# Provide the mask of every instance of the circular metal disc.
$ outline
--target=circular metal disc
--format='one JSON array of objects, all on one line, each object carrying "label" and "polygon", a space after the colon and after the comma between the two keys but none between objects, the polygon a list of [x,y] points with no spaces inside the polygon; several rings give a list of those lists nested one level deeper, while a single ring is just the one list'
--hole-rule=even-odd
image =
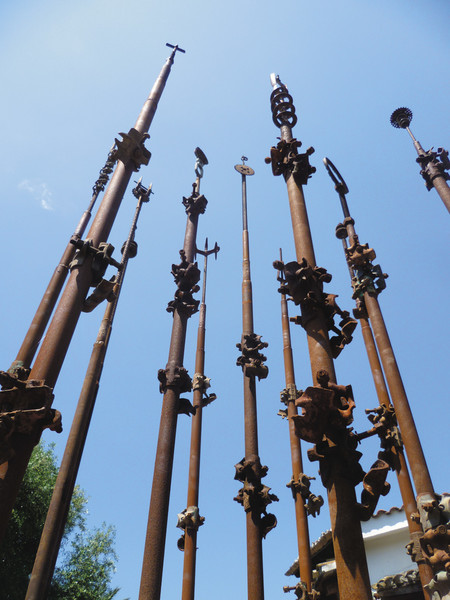
[{"label": "circular metal disc", "polygon": [[242,175],[249,176],[254,174],[255,172],[252,168],[247,165],[239,164],[234,166],[235,170],[242,174]]}]

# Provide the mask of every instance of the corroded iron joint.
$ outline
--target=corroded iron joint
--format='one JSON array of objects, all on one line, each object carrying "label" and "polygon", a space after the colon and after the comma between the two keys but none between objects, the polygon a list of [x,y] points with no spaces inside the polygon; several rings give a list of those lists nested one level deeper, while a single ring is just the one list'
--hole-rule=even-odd
[{"label": "corroded iron joint", "polygon": [[364,477],[364,472],[359,464],[361,453],[356,451],[357,441],[348,428],[353,419],[353,412],[355,405],[351,386],[338,385],[330,381],[329,374],[323,370],[316,374],[318,386],[308,387],[296,402],[296,406],[302,409],[302,415],[292,415],[296,435],[304,440],[316,445],[308,451],[308,456],[311,461],[320,461],[320,472],[325,487],[338,468],[342,475],[351,481],[356,486]]},{"label": "corroded iron joint", "polygon": [[396,469],[396,458],[391,451],[393,447],[399,449],[403,447],[400,431],[398,427],[394,407],[390,406],[381,405],[374,409],[366,409],[365,411],[368,417],[369,421],[373,424],[373,428],[364,434],[359,435],[359,440],[376,433],[380,439],[381,445],[384,451],[382,456],[390,465],[392,469]]},{"label": "corroded iron joint", "polygon": [[210,388],[210,378],[209,378],[204,375],[200,373],[195,373],[193,377],[192,384],[192,389],[194,390],[198,390],[202,391],[202,393],[206,391],[206,389]]},{"label": "corroded iron joint", "polygon": [[184,530],[193,530],[198,531],[199,526],[204,525],[205,517],[200,516],[199,512],[199,508],[196,506],[189,506],[176,516],[178,517],[177,527]]},{"label": "corroded iron joint", "polygon": [[388,463],[381,459],[377,459],[372,465],[369,471],[364,475],[363,482],[363,489],[361,495],[361,503],[357,505],[360,520],[364,521],[368,521],[373,515],[380,496],[386,496],[390,489],[390,484],[386,482],[387,475],[390,467]]},{"label": "corroded iron joint", "polygon": [[368,319],[368,315],[367,311],[363,297],[358,297],[354,300],[356,300],[356,307],[353,311],[353,316],[357,319]]},{"label": "corroded iron joint", "polygon": [[187,370],[183,367],[176,366],[178,367],[158,370],[158,379],[160,383],[160,392],[164,394],[169,389],[173,389],[179,393],[191,391],[192,387],[192,382]]},{"label": "corroded iron joint", "polygon": [[109,302],[113,301],[115,297],[115,291],[117,282],[117,278],[114,276],[111,280],[107,280],[103,279],[100,282],[95,288],[92,294],[89,295],[85,300],[82,307],[82,312],[91,312],[100,304],[105,300]]},{"label": "corroded iron joint", "polygon": [[436,153],[432,149],[419,155],[416,161],[421,167],[420,173],[424,179],[427,190],[430,191],[434,186],[433,182],[435,178],[442,177],[446,180],[450,180],[450,177],[446,170],[450,169],[450,163],[447,150],[439,147]]},{"label": "corroded iron joint", "polygon": [[442,523],[442,511],[439,505],[438,498],[427,493],[423,493],[418,496],[417,499],[418,517],[424,531],[436,527]]},{"label": "corroded iron joint", "polygon": [[274,268],[283,273],[284,279],[278,291],[282,294],[286,295],[290,295],[296,305],[301,305],[302,313],[302,318],[291,319],[303,326],[315,315],[317,310],[323,301],[323,293],[322,289],[323,283],[327,283],[331,281],[332,277],[324,268],[318,267],[312,267],[304,257],[300,263],[293,261],[286,263],[278,260],[273,263]]},{"label": "corroded iron joint", "polygon": [[[327,294],[324,299],[324,311],[327,322],[328,331],[336,333],[336,335],[329,337],[330,345],[333,358],[337,358],[345,346],[351,342],[353,338],[352,335],[357,325],[357,321],[351,317],[349,311],[341,310],[336,301],[337,295],[331,294]],[[338,314],[341,318],[337,327],[334,323],[334,318]]]},{"label": "corroded iron joint", "polygon": [[192,385],[192,389],[201,391],[202,395],[201,404],[203,408],[218,398],[215,393],[207,394],[206,390],[210,388],[210,379],[204,375],[199,373],[195,373],[193,378]]},{"label": "corroded iron joint", "polygon": [[77,249],[74,259],[70,262],[69,267],[70,270],[81,267],[85,262],[88,256],[93,256],[91,267],[92,277],[90,286],[94,287],[100,284],[108,266],[112,265],[119,270],[122,270],[122,265],[111,257],[114,250],[114,246],[105,242],[100,242],[98,249],[92,245],[92,240],[88,239],[84,241],[73,236],[70,241]]},{"label": "corroded iron joint", "polygon": [[421,547],[425,557],[435,572],[444,571],[450,574],[450,526],[447,524],[442,524],[434,528],[428,529],[420,540]]},{"label": "corroded iron joint", "polygon": [[373,295],[377,295],[386,288],[385,280],[388,276],[387,274],[382,272],[380,265],[367,265],[367,267],[363,269],[357,269],[355,275],[352,280],[353,295],[352,296],[353,299],[362,298],[365,292]]},{"label": "corroded iron joint", "polygon": [[238,358],[236,362],[236,366],[241,366],[245,376],[250,377],[258,377],[258,379],[263,379],[267,377],[268,373],[268,368],[263,362],[267,360],[266,356],[258,351],[267,347],[269,343],[260,341],[262,336],[252,333],[250,334],[244,334],[240,343],[236,344],[236,347],[243,353]]},{"label": "corroded iron joint", "polygon": [[300,473],[296,481],[293,476],[291,480],[286,486],[286,487],[290,488],[294,499],[295,500],[297,493],[302,496],[305,506],[306,511],[308,515],[314,517],[320,513],[320,509],[324,503],[322,496],[315,496],[310,490],[310,481],[315,479],[315,477],[310,477],[303,473]]},{"label": "corroded iron joint", "polygon": [[196,192],[194,190],[190,197],[183,197],[182,203],[185,208],[186,214],[192,217],[204,213],[208,202],[204,195],[200,195]]},{"label": "corroded iron joint", "polygon": [[265,477],[268,471],[268,467],[261,465],[260,459],[257,455],[249,458],[248,459],[244,458],[238,463],[235,466],[236,471],[234,479],[243,482],[246,480],[250,481],[254,483],[259,483],[263,477]]},{"label": "corroded iron joint", "polygon": [[266,512],[267,505],[274,501],[278,501],[277,496],[270,493],[270,488],[261,484],[261,479],[267,474],[268,466],[262,466],[258,455],[247,458],[243,458],[240,462],[235,465],[236,472],[235,476],[235,480],[241,481],[244,485],[238,492],[234,500],[243,506],[246,513],[251,512],[253,521],[257,523],[261,530],[262,536],[265,537],[269,531],[275,527],[277,523],[276,517],[272,514]]},{"label": "corroded iron joint", "polygon": [[[356,238],[351,246],[345,248],[345,252],[347,260],[352,267],[356,269],[356,268],[365,267],[367,263],[372,261],[376,258],[376,254],[373,248],[369,248],[368,244],[360,244],[356,236]],[[347,221],[352,221],[354,224],[353,218],[348,218],[343,221],[345,226]]]},{"label": "corroded iron joint", "polygon": [[272,173],[276,176],[283,175],[286,180],[291,174],[298,186],[306,185],[312,174],[316,172],[316,168],[310,165],[309,160],[309,156],[315,152],[313,147],[308,148],[305,153],[298,153],[298,149],[302,144],[294,138],[290,141],[282,140],[275,146],[270,149],[270,157],[266,158],[265,162],[272,165]]},{"label": "corroded iron joint", "polygon": [[422,550],[420,539],[422,536],[421,530],[416,532],[412,532],[410,542],[406,546],[406,553],[410,556],[412,561],[418,564],[425,562]]},{"label": "corroded iron joint", "polygon": [[[355,299],[362,299],[365,292],[378,295],[386,286],[385,280],[389,276],[385,273],[383,273],[380,265],[373,265],[372,262],[376,257],[375,251],[366,244],[360,244],[356,235],[353,244],[349,247],[345,249],[346,259],[349,266],[356,272],[352,280],[352,285],[354,292],[352,297]],[[344,223],[348,220],[347,218]]]},{"label": "corroded iron joint", "polygon": [[[13,382],[12,387],[16,386],[18,381],[26,381],[31,371],[31,369],[24,366],[24,362],[16,359],[6,373],[0,371],[0,378],[3,374],[11,376],[13,378]],[[0,380],[0,384],[2,385],[3,389],[7,389],[5,387],[4,381]]]},{"label": "corroded iron joint", "polygon": [[[333,358],[337,357],[345,346],[353,340],[352,335],[357,325],[357,321],[351,317],[349,312],[341,310],[336,301],[336,295],[323,293],[323,283],[331,282],[332,276],[324,268],[311,266],[304,258],[300,263],[293,261],[285,264],[281,261],[275,261],[272,266],[284,274],[285,281],[281,279],[281,285],[278,291],[285,295],[289,294],[296,305],[300,305],[302,315],[289,319],[305,328],[307,323],[321,313],[326,317],[327,330],[336,334],[330,337],[330,344]],[[341,318],[337,327],[334,323],[334,318],[338,314]]]},{"label": "corroded iron joint", "polygon": [[197,262],[194,263],[187,261],[184,250],[180,250],[181,262],[177,265],[173,264],[171,272],[174,277],[177,288],[174,300],[170,301],[166,310],[169,312],[181,311],[191,316],[198,311],[200,301],[193,298],[193,294],[199,291],[199,287],[197,284],[200,279],[200,270],[198,269]]},{"label": "corroded iron joint", "polygon": [[296,597],[300,600],[320,600],[320,593],[314,589],[309,593],[305,582],[300,581],[294,586],[283,586],[283,592],[287,593],[291,591],[294,591]]},{"label": "corroded iron joint", "polygon": [[285,389],[280,392],[280,401],[287,406],[291,403],[295,403],[295,401],[302,395],[303,391],[297,389],[295,384],[293,383],[287,385]]},{"label": "corroded iron joint", "polygon": [[60,433],[62,429],[60,412],[51,408],[52,401],[54,397],[52,389],[39,380],[17,381],[18,385],[13,387],[13,377],[7,373],[1,372],[1,384],[8,387],[0,392],[0,465],[6,462],[14,456],[14,452],[11,442],[11,436],[15,433],[30,435],[35,435],[46,428]]},{"label": "corroded iron joint", "polygon": [[117,160],[120,160],[126,166],[130,165],[134,171],[138,171],[142,165],[148,165],[151,155],[150,151],[145,147],[144,143],[150,137],[148,133],[143,134],[132,127],[127,134],[120,132],[119,135],[123,138],[122,141],[115,139],[117,150]]}]

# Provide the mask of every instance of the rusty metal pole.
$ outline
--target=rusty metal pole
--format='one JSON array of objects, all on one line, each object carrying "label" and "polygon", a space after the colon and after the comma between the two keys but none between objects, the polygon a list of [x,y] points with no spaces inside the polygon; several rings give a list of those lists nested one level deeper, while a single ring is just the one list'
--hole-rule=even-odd
[{"label": "rusty metal pole", "polygon": [[212,250],[208,250],[208,239],[206,238],[204,251],[197,248],[197,254],[204,255],[204,262],[202,292],[202,299],[200,304],[195,367],[195,373],[193,379],[193,402],[194,414],[192,415],[190,456],[188,482],[187,508],[178,515],[178,526],[185,531],[179,542],[179,546],[184,552],[182,595],[182,600],[193,600],[195,589],[196,546],[198,529],[204,522],[204,517],[200,516],[198,505],[199,499],[200,464],[202,421],[203,408],[216,398],[214,394],[207,394],[206,390],[210,387],[210,380],[204,375],[205,353],[206,306],[206,284],[208,256],[214,253],[216,258],[220,249],[216,243]]},{"label": "rusty metal pole", "polygon": [[100,192],[104,190],[116,161],[115,143],[109,151],[107,160],[100,172],[99,177],[93,187],[93,194],[88,207],[84,212],[60,260],[52,276],[15,360],[8,371],[12,375],[16,374],[21,379],[27,379],[31,364],[57,301],[67,276],[70,264],[75,255],[77,248],[73,242],[81,239],[91,218],[92,210],[98,198]]},{"label": "rusty metal pole", "polygon": [[168,361],[165,369],[159,370],[160,391],[164,394],[155,462],[140,586],[139,600],[156,600],[160,599],[169,502],[177,421],[179,412],[193,412],[192,407],[180,406],[180,394],[191,390],[192,382],[183,364],[187,324],[188,319],[198,310],[199,302],[191,295],[199,290],[200,272],[194,259],[196,250],[196,238],[199,215],[205,212],[207,201],[200,193],[200,182],[203,172],[203,166],[209,163],[201,149],[196,148],[195,153],[197,160],[195,169],[197,177],[191,196],[182,200],[188,216],[183,248],[180,252],[181,261],[180,265],[171,265],[177,289],[174,300],[169,303],[167,310],[173,313],[173,322]]},{"label": "rusty metal pole", "polygon": [[[291,480],[287,486],[291,489],[294,500],[299,558],[300,583],[294,589],[300,597],[299,593],[312,593],[312,568],[308,522],[308,515],[317,516],[324,501],[321,496],[316,497],[310,491],[310,478],[304,474],[300,439],[296,436],[294,421],[292,417],[298,414],[295,402],[300,394],[296,387],[293,357],[290,330],[288,308],[286,294],[281,293],[281,313],[285,375],[286,388],[281,392],[281,400],[287,406],[286,410],[278,413],[288,418],[289,434],[293,474]],[[282,285],[284,281],[281,270],[277,278]],[[282,261],[282,253],[280,248],[280,261]]]},{"label": "rusty metal pole", "polygon": [[[315,151],[311,147],[302,155],[297,150],[301,143],[292,137],[292,128],[297,121],[292,98],[277,76],[271,75],[272,90],[271,101],[274,124],[280,128],[281,140],[277,146],[272,148],[270,160],[274,175],[283,175],[287,185],[296,252],[298,262],[273,266],[284,270],[289,290],[296,304],[300,304],[302,317],[298,320],[306,331],[314,386],[307,389],[297,401],[297,405],[304,408],[304,416],[297,416],[295,420],[297,435],[316,444],[314,458],[319,460],[322,480],[327,490],[337,574],[340,597],[346,600],[370,600],[372,596],[354,486],[362,480],[356,454],[350,450],[348,426],[351,421],[352,402],[350,386],[337,386],[333,360],[338,352],[337,347],[331,344],[328,334],[329,323],[334,314],[332,297],[323,293],[323,283],[331,280],[325,269],[316,266],[314,251],[302,187],[316,168],[309,166],[309,155]],[[337,340],[341,349],[344,343],[348,343],[350,322],[347,314],[340,324],[342,328]],[[339,426],[330,430],[329,414],[339,416]],[[307,408],[316,406],[318,418],[315,423]],[[346,411],[342,411],[337,407],[344,402],[348,402]],[[327,406],[331,412],[327,414]]]},{"label": "rusty metal pole", "polygon": [[416,140],[409,127],[413,115],[411,110],[405,107],[395,109],[390,118],[390,121],[393,127],[398,128],[406,129],[412,140],[418,156],[416,162],[420,165],[421,169],[420,173],[424,179],[427,190],[429,191],[434,187],[449,212],[450,212],[450,188],[447,183],[450,177],[447,171],[450,169],[450,162],[447,150],[439,147],[435,153],[432,149],[425,151],[418,140]]},{"label": "rusty metal pole", "polygon": [[244,409],[245,457],[235,466],[236,472],[235,479],[244,484],[234,499],[243,506],[246,513],[248,600],[264,600],[264,592],[262,540],[271,529],[276,526],[276,519],[273,514],[267,513],[266,508],[269,503],[277,499],[275,495],[269,493],[270,489],[261,483],[261,479],[267,474],[268,468],[261,465],[258,446],[256,387],[256,378],[261,379],[268,377],[268,369],[264,362],[267,358],[258,352],[269,345],[261,340],[261,336],[255,334],[253,326],[253,308],[247,211],[246,176],[254,175],[254,170],[245,164],[247,158],[243,156],[241,165],[236,165],[235,169],[242,175],[243,249],[242,314],[243,330],[241,341],[237,346],[242,353],[236,364],[242,368],[244,388]]},{"label": "rusty metal pole", "polygon": [[[121,133],[122,141],[116,141],[117,151],[117,165],[85,241],[74,241],[79,250],[71,265],[72,271],[25,386],[6,374],[2,374],[3,390],[0,394],[0,419],[7,423],[3,431],[7,438],[8,451],[3,457],[0,466],[0,541],[3,537],[16,496],[34,446],[38,441],[44,427],[61,427],[56,422],[55,411],[50,408],[53,398],[53,391],[88,291],[95,280],[94,268],[97,274],[114,262],[110,257],[113,247],[106,242],[131,176],[143,164],[149,164],[150,153],[143,144],[149,136],[148,131],[170,72],[176,51],[185,51],[175,46],[173,50],[162,69],[142,109],[134,127],[127,133]],[[35,411],[30,415],[29,410]]]},{"label": "rusty metal pole", "polygon": [[[380,410],[383,406],[388,411],[382,411],[384,417],[392,421],[387,430],[385,448],[392,456],[388,461],[396,472],[412,542],[408,546],[408,552],[417,564],[424,594],[428,594],[427,587],[433,577],[433,569],[425,559],[421,548],[420,539],[423,535],[424,530],[421,523],[416,517],[418,507],[403,450],[404,442],[417,491],[417,485],[427,485],[424,491],[428,494],[434,494],[431,482],[426,463],[420,463],[420,470],[425,469],[425,475],[423,481],[415,482],[414,471],[417,477],[417,466],[410,461],[420,460],[421,448],[420,443],[392,349],[387,354],[385,345],[383,367],[376,347],[377,333],[370,316],[375,317],[376,324],[381,316],[381,311],[378,304],[377,296],[385,287],[386,274],[382,273],[380,266],[371,264],[376,257],[375,251],[366,244],[360,244],[355,228],[355,222],[350,213],[346,198],[348,187],[337,168],[329,159],[325,158],[324,163],[339,195],[344,217],[343,224],[339,224],[336,229],[336,236],[342,240],[346,261],[348,266],[357,307],[354,313],[360,322],[364,341],[380,405]],[[383,372],[383,368],[388,380],[395,413],[391,419],[388,414],[393,410]],[[378,325],[378,341],[390,344],[389,338],[384,336]],[[406,420],[407,432],[405,436],[402,426],[407,410],[410,417]],[[407,452],[413,442],[413,459]],[[397,374],[400,380],[396,380],[397,387],[391,387]],[[399,404],[398,389],[401,385],[402,394]],[[400,417],[397,413],[397,407],[400,403]],[[415,430],[411,434],[411,420]],[[365,305],[368,297],[370,309]],[[399,434],[396,425],[397,420],[400,427]],[[345,238],[349,237],[349,246]],[[375,339],[371,329],[375,330]],[[415,444],[419,444],[419,453]]]},{"label": "rusty metal pole", "polygon": [[148,202],[151,192],[151,185],[147,190],[139,181],[132,193],[138,198],[138,202],[129,235],[122,249],[122,257],[119,271],[114,281],[113,298],[109,299],[91,356],[61,464],[56,481],[30,579],[25,600],[46,600],[51,583],[78,472],[99,387],[99,383],[111,334],[113,322],[129,259],[137,255],[137,245],[134,240],[139,216],[143,203]]}]

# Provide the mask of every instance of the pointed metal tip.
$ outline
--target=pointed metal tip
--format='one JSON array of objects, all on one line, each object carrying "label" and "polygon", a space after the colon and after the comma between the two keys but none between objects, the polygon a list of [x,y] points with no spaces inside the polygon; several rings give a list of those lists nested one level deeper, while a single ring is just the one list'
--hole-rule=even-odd
[{"label": "pointed metal tip", "polygon": [[333,163],[329,158],[325,157],[323,161],[329,175],[333,182],[334,182],[336,191],[340,194],[345,195],[349,192],[348,186],[340,173]]},{"label": "pointed metal tip", "polygon": [[270,82],[273,88],[280,87],[282,84],[280,80],[279,75],[275,73],[271,73],[270,76]]}]

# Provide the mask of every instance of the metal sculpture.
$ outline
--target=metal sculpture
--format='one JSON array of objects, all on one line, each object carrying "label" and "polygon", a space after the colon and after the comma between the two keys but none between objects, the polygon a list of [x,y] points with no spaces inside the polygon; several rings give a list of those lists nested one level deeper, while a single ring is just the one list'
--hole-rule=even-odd
[{"label": "metal sculpture", "polygon": [[[274,124],[280,129],[281,138],[277,146],[271,148],[271,156],[265,161],[272,164],[272,171],[275,176],[283,175],[287,185],[297,260],[286,264],[276,260],[274,267],[284,273],[285,282],[282,292],[290,295],[296,305],[300,305],[301,315],[293,320],[305,329],[309,351],[314,385],[306,389],[295,403],[302,408],[302,415],[292,416],[297,436],[316,445],[308,453],[310,460],[319,460],[322,481],[327,490],[340,597],[349,600],[367,600],[371,598],[370,582],[360,524],[357,517],[361,509],[356,501],[354,486],[363,480],[364,473],[359,463],[360,453],[356,451],[356,443],[349,428],[355,404],[351,386],[337,385],[333,360],[350,341],[356,322],[336,305],[335,295],[323,293],[323,283],[331,281],[331,275],[323,268],[317,267],[302,187],[316,169],[309,164],[309,157],[314,151],[313,147],[299,155],[301,143],[292,137],[292,129],[297,121],[292,97],[276,75],[271,74],[272,87],[271,104]],[[376,477],[377,495],[385,491],[384,480],[387,470],[387,464]],[[339,315],[341,319],[338,327],[334,323],[334,315]],[[330,340],[329,331],[337,333]]]},{"label": "metal sculpture", "polygon": [[418,140],[416,140],[409,127],[413,115],[411,110],[405,107],[395,109],[390,118],[391,125],[396,128],[406,129],[412,140],[418,155],[416,162],[420,165],[421,169],[420,173],[424,179],[427,190],[429,191],[434,187],[450,213],[450,188],[447,183],[450,178],[448,171],[450,170],[449,152],[443,148],[438,148],[436,152],[432,149],[425,151]]},{"label": "metal sculpture", "polygon": [[[287,299],[285,293],[281,293],[281,313],[283,344],[283,351],[286,387],[281,393],[281,401],[287,409],[281,409],[278,414],[288,420],[293,475],[291,480],[287,485],[291,490],[295,507],[300,581],[295,587],[285,586],[284,591],[295,591],[297,597],[306,600],[310,598],[318,597],[318,593],[313,589],[311,556],[308,522],[307,517],[319,514],[323,501],[322,496],[315,496],[310,490],[310,481],[315,478],[306,475],[303,471],[303,464],[300,441],[295,432],[294,417],[298,415],[297,408],[294,402],[304,393],[296,388]],[[285,283],[281,270],[277,274],[283,292]],[[282,261],[282,253],[280,248],[280,261]]]},{"label": "metal sculpture", "polygon": [[77,250],[75,243],[81,239],[91,218],[93,208],[101,191],[103,192],[112,172],[117,158],[114,144],[110,150],[104,167],[100,171],[99,176],[93,187],[93,194],[88,207],[84,212],[53,274],[16,358],[7,372],[25,381],[28,376],[32,361],[38,348],[43,334],[48,323],[69,271],[69,266]]},{"label": "metal sculpture", "polygon": [[195,588],[196,545],[198,528],[203,524],[205,519],[200,515],[198,506],[199,499],[200,464],[202,420],[203,408],[216,399],[216,394],[208,394],[207,390],[210,386],[210,379],[204,373],[205,356],[206,294],[207,260],[209,255],[214,254],[216,259],[220,249],[216,242],[214,249],[208,250],[208,239],[206,238],[204,250],[197,249],[196,253],[204,256],[204,262],[202,292],[202,299],[200,304],[195,369],[192,385],[193,391],[193,404],[194,414],[192,415],[190,456],[188,481],[187,508],[178,515],[178,525],[184,532],[177,545],[184,551],[183,581],[182,590],[182,600],[193,600]]},{"label": "metal sculpture", "polygon": [[131,176],[142,164],[147,165],[150,159],[150,153],[143,144],[149,136],[148,131],[173,63],[176,51],[181,49],[175,46],[160,73],[139,115],[135,125],[128,133],[121,134],[122,141],[116,140],[117,154],[117,163],[116,167],[85,241],[73,239],[77,251],[70,265],[71,273],[39,352],[27,380],[23,381],[8,373],[1,373],[0,381],[3,387],[0,398],[0,541],[3,536],[12,507],[34,446],[38,442],[43,428],[48,427],[57,430],[61,428],[59,413],[51,408],[54,388],[90,287],[102,286],[103,276],[108,264],[119,265],[112,257],[113,246],[106,242]]},{"label": "metal sculpture", "polygon": [[139,216],[143,203],[149,201],[151,186],[147,189],[139,181],[132,193],[139,199],[128,237],[122,248],[122,257],[117,275],[110,281],[112,287],[107,297],[108,303],[93,349],[61,464],[41,537],[25,600],[43,600],[47,597],[57,558],[77,476],[99,386],[99,382],[111,334],[113,322],[129,259],[137,255],[137,245],[134,240]]},{"label": "metal sculpture", "polygon": [[267,473],[269,467],[261,465],[258,447],[256,390],[256,378],[263,379],[268,376],[268,368],[264,363],[267,359],[260,351],[269,345],[261,340],[261,336],[254,333],[253,320],[253,308],[247,211],[246,177],[254,174],[254,170],[244,163],[248,159],[243,156],[241,164],[234,167],[242,176],[243,253],[242,308],[243,329],[241,341],[236,347],[243,353],[238,357],[236,364],[242,368],[244,388],[245,456],[235,467],[236,471],[235,479],[244,484],[234,499],[243,506],[246,514],[247,546],[247,576],[249,600],[263,600],[264,594],[262,540],[277,523],[275,516],[266,510],[268,504],[279,499],[275,495],[270,493],[270,488],[262,484],[261,480]]},{"label": "metal sculpture", "polygon": [[165,369],[160,369],[158,375],[160,390],[164,395],[156,454],[141,578],[139,600],[155,600],[160,599],[169,501],[178,413],[194,414],[194,409],[187,399],[180,398],[181,393],[191,391],[192,381],[183,365],[187,324],[189,318],[198,311],[199,301],[193,298],[193,294],[199,290],[200,271],[195,261],[197,228],[199,215],[205,212],[207,201],[204,195],[200,195],[200,181],[203,175],[203,168],[209,162],[199,147],[195,149],[196,160],[195,171],[197,176],[191,195],[182,199],[187,215],[187,222],[183,248],[180,252],[181,262],[177,265],[172,265],[172,272],[177,288],[174,299],[168,303],[167,311],[173,313],[173,322],[168,361]]},{"label": "metal sculpture", "polygon": [[[418,566],[422,586],[427,589],[433,577],[432,563],[424,550],[423,540],[427,539],[426,546],[429,551],[434,537],[439,548],[442,527],[449,528],[439,504],[441,498],[435,494],[412,414],[378,301],[378,296],[385,287],[386,276],[379,265],[372,265],[376,256],[375,251],[366,244],[361,244],[355,230],[355,222],[350,213],[346,198],[348,188],[340,173],[329,159],[323,160],[338,193],[345,220],[336,227],[336,236],[342,240],[353,289],[353,297],[358,305],[354,315],[360,320],[380,406],[367,412],[373,425],[371,432],[380,435],[383,449],[382,456],[396,472],[403,501],[411,537],[407,550]],[[403,452],[404,444],[417,495],[416,502]],[[392,407],[383,375],[384,370],[392,400]],[[397,420],[400,428],[400,433],[397,427]]]}]

